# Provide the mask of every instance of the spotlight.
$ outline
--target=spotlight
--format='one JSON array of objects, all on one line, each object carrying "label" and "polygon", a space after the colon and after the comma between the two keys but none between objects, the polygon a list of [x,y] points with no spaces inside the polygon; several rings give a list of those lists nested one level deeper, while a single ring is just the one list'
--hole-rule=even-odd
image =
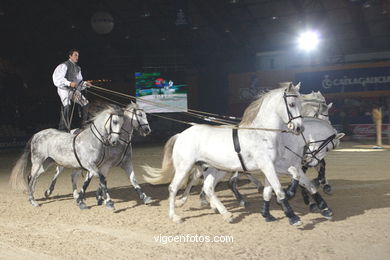
[{"label": "spotlight", "polygon": [[315,49],[318,45],[320,40],[319,41],[319,36],[318,32],[314,31],[308,31],[301,34],[298,39],[298,44],[299,48],[306,51],[310,51]]}]

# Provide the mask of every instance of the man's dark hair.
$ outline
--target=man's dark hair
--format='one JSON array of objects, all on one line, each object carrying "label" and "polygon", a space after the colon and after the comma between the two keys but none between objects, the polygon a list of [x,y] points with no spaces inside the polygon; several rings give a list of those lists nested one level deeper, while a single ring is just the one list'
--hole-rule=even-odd
[{"label": "man's dark hair", "polygon": [[73,54],[74,52],[78,52],[79,54],[79,50],[77,49],[72,49],[68,51],[68,56],[74,55]]}]

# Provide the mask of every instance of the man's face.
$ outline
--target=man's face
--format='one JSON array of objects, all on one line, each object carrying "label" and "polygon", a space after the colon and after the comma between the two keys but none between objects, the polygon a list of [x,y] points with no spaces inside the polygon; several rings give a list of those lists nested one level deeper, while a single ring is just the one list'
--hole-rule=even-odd
[{"label": "man's face", "polygon": [[78,52],[73,52],[72,55],[69,56],[69,58],[73,63],[77,63],[78,62],[79,54]]}]

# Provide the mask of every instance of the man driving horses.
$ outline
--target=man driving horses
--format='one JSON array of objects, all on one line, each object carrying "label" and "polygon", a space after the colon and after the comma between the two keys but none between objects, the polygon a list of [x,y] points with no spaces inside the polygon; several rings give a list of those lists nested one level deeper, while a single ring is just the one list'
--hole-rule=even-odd
[{"label": "man driving horses", "polygon": [[72,102],[76,103],[80,105],[82,109],[82,122],[85,122],[88,118],[88,100],[80,92],[86,88],[92,85],[88,82],[84,81],[81,72],[81,68],[77,64],[79,57],[79,51],[75,49],[71,49],[68,53],[68,60],[58,65],[54,71],[52,77],[54,85],[57,87],[57,92],[61,100],[62,106],[59,126],[59,130],[70,131],[71,119],[71,104]]}]

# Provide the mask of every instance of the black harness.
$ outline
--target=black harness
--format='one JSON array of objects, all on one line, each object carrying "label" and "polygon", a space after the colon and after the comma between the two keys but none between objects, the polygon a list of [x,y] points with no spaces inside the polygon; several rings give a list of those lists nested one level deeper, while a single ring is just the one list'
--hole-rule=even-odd
[{"label": "black harness", "polygon": [[234,147],[235,151],[237,154],[243,170],[245,173],[247,170],[247,169],[244,162],[243,158],[240,152],[241,152],[240,144],[238,136],[238,129],[234,128],[233,129],[232,134]]},{"label": "black harness", "polygon": [[[336,134],[334,134],[323,140],[322,140],[307,142],[306,141],[302,133],[302,137],[304,138],[305,142],[304,151],[303,156],[308,155],[310,155],[317,160],[320,161],[316,156],[319,152],[325,148],[329,143],[332,143],[332,149],[336,148],[333,141],[336,136]],[[316,150],[312,151],[310,150],[309,145],[313,143],[321,143],[319,147]]]},{"label": "black harness", "polygon": [[[288,150],[294,154],[298,157],[301,158],[303,167],[304,166],[308,166],[303,161],[303,160],[306,155],[310,155],[318,161],[322,161],[315,156],[322,150],[331,142],[332,144],[332,149],[336,148],[335,147],[335,145],[333,141],[336,136],[336,134],[334,134],[323,140],[322,140],[307,142],[303,134],[301,132],[301,135],[305,143],[304,149],[303,151],[303,155],[301,156],[297,153],[290,149],[289,147],[285,146],[284,147]],[[311,151],[309,146],[313,143],[319,143],[321,142],[320,146],[315,150],[313,151]]]},{"label": "black harness", "polygon": [[[130,132],[126,130],[122,127],[122,129],[121,130],[125,132],[128,136],[128,140],[120,139],[122,142],[126,143],[126,146],[123,152],[120,161],[115,165],[118,166],[122,163],[122,162],[131,144],[131,142],[132,132]],[[133,126],[134,116],[137,121],[138,124],[136,129],[135,130],[139,131],[140,127],[142,129],[143,126],[149,126],[149,124],[141,124],[141,123],[137,114],[138,109],[139,110],[142,111],[144,110],[140,109],[133,108],[133,112],[130,125]]]}]

